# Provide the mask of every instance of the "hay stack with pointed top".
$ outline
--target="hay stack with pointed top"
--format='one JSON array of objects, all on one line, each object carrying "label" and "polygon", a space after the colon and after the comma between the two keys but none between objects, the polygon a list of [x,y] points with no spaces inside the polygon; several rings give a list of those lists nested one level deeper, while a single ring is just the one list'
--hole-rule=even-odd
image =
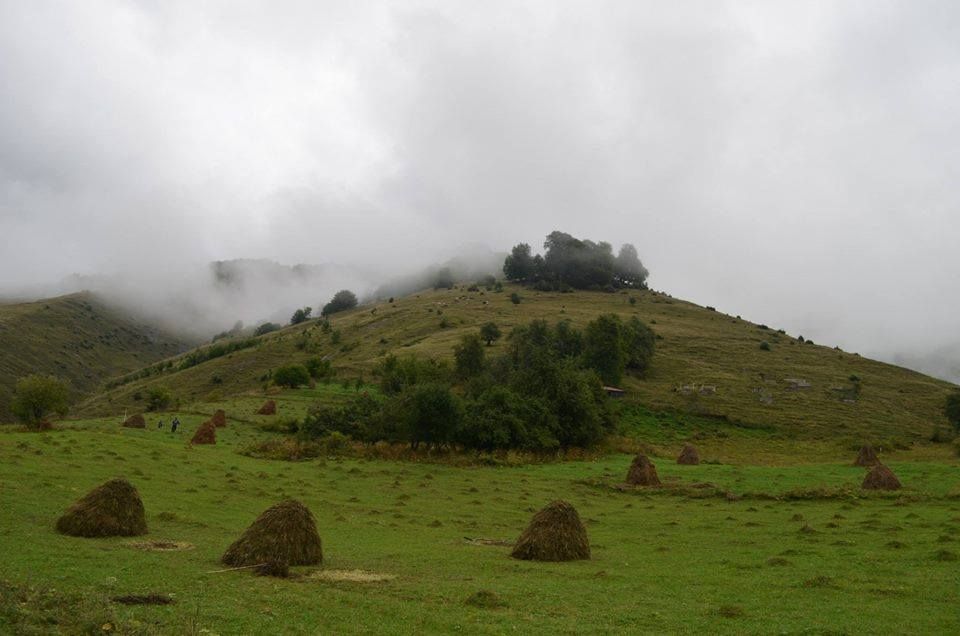
[{"label": "hay stack with pointed top", "polygon": [[683,448],[677,460],[677,463],[683,465],[697,465],[700,463],[700,459],[698,451],[696,447],[690,444],[686,444]]},{"label": "hay stack with pointed top", "polygon": [[862,489],[883,490],[897,490],[901,488],[902,484],[893,472],[886,466],[880,463],[876,463],[868,473],[865,478],[862,485]]},{"label": "hay stack with pointed top", "polygon": [[235,542],[228,547],[221,560],[226,565],[235,567],[260,565],[271,571],[281,571],[288,566],[305,565],[314,565],[322,563],[322,546],[313,515],[308,508],[298,501],[290,499],[281,502],[264,511]]},{"label": "hay stack with pointed top", "polygon": [[226,427],[226,415],[224,410],[218,409],[210,420],[216,428]]},{"label": "hay stack with pointed top", "polygon": [[276,402],[273,400],[267,400],[256,413],[263,415],[272,415],[276,414]]},{"label": "hay stack with pointed top", "polygon": [[860,447],[857,458],[854,463],[855,466],[868,467],[873,466],[880,463],[874,448],[870,444],[866,444]]},{"label": "hay stack with pointed top", "polygon": [[122,425],[123,427],[132,428],[139,428],[141,429],[146,428],[146,423],[144,418],[142,414],[136,414],[131,416],[124,421]]},{"label": "hay stack with pointed top", "polygon": [[642,453],[638,453],[634,459],[628,472],[626,482],[631,485],[650,486],[661,486],[654,464]]},{"label": "hay stack with pointed top", "polygon": [[518,559],[544,561],[565,561],[590,559],[590,548],[586,530],[575,508],[570,504],[561,500],[555,500],[534,515],[533,519],[515,543],[511,556]]},{"label": "hay stack with pointed top", "polygon": [[190,444],[216,444],[216,428],[211,420],[207,420],[199,426],[191,440]]},{"label": "hay stack with pointed top", "polygon": [[97,487],[69,507],[56,523],[56,530],[63,534],[82,537],[137,536],[147,534],[144,506],[136,488],[124,479],[112,479]]}]

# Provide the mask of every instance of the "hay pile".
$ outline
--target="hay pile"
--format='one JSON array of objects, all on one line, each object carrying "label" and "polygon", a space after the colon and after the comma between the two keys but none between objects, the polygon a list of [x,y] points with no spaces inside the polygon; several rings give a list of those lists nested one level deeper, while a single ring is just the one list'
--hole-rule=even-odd
[{"label": "hay pile", "polygon": [[137,414],[130,416],[127,420],[123,422],[122,426],[129,428],[139,428],[141,429],[146,428],[146,423],[144,418],[142,414]]},{"label": "hay pile", "polygon": [[215,413],[211,419],[211,423],[212,422],[216,428],[226,427],[226,418],[225,411],[219,408]]},{"label": "hay pile", "polygon": [[276,402],[273,400],[267,400],[256,413],[263,415],[272,415],[276,414]]},{"label": "hay pile", "polygon": [[677,464],[686,465],[697,465],[700,463],[700,459],[698,451],[692,444],[686,444],[683,448],[677,460]]},{"label": "hay pile", "polygon": [[81,537],[136,536],[147,534],[144,506],[137,490],[125,479],[112,479],[99,486],[69,507],[56,523],[56,530],[63,534]]},{"label": "hay pile", "polygon": [[866,467],[873,466],[879,463],[879,460],[873,447],[868,444],[864,444],[860,449],[854,464],[856,466]]},{"label": "hay pile", "polygon": [[215,426],[212,421],[208,420],[199,426],[190,443],[193,444],[216,444],[216,435]]},{"label": "hay pile", "polygon": [[661,483],[656,472],[655,466],[643,453],[638,453],[634,459],[628,472],[626,482],[631,485],[652,486],[660,486]]},{"label": "hay pile", "polygon": [[901,488],[902,484],[892,471],[888,467],[878,462],[867,474],[862,484],[862,489],[885,490],[897,490]]},{"label": "hay pile", "polygon": [[290,499],[277,504],[263,512],[243,534],[240,538],[228,547],[221,560],[226,566],[239,567],[267,564],[265,569],[281,571],[288,566],[305,565],[314,565],[322,563],[322,547],[313,516],[307,507],[298,501]]},{"label": "hay pile", "polygon": [[590,548],[586,530],[573,506],[563,500],[556,500],[534,515],[531,522],[518,539],[511,553],[512,558],[526,560],[549,561],[570,561],[590,558]]}]

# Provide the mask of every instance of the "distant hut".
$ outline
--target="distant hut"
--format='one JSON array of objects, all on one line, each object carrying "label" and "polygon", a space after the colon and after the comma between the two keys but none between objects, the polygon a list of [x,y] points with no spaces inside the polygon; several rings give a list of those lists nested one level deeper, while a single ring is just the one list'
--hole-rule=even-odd
[{"label": "distant hut", "polygon": [[124,479],[112,479],[100,485],[70,506],[55,524],[57,532],[68,535],[82,537],[139,536],[147,533],[144,507],[139,494],[134,486]]},{"label": "distant hut", "polygon": [[903,486],[891,469],[880,463],[876,463],[866,476],[862,484],[862,489],[883,490],[898,490]]},{"label": "distant hut", "polygon": [[288,566],[321,564],[323,560],[321,539],[318,533],[313,515],[308,508],[298,501],[289,499],[268,508],[249,526],[242,536],[228,547],[221,560],[226,565],[235,567],[259,566],[261,574],[284,575]]},{"label": "distant hut", "polygon": [[535,514],[530,523],[518,539],[511,553],[512,558],[525,560],[548,561],[565,561],[590,559],[590,548],[586,530],[576,510],[571,504],[557,499]]},{"label": "distant hut", "polygon": [[872,445],[863,444],[860,449],[854,464],[856,466],[866,467],[873,466],[879,463],[878,457]]},{"label": "distant hut", "polygon": [[603,386],[603,389],[609,397],[614,398],[621,398],[625,396],[625,391],[619,388],[611,386]]},{"label": "distant hut", "polygon": [[626,480],[627,484],[645,486],[662,486],[654,465],[643,453],[638,453],[631,464]]},{"label": "distant hut", "polygon": [[697,465],[701,462],[697,448],[691,444],[686,444],[683,448],[677,460],[677,463],[683,465]]}]

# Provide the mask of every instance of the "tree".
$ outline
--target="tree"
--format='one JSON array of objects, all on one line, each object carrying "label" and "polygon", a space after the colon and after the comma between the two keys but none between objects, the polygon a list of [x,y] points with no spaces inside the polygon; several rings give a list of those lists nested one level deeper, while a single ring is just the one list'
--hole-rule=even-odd
[{"label": "tree", "polygon": [[944,413],[948,420],[953,426],[958,433],[960,433],[960,390],[956,390],[947,396],[944,408]]},{"label": "tree", "polygon": [[291,318],[290,323],[292,325],[303,323],[309,319],[312,311],[311,307],[308,306],[301,309],[297,309],[293,314]]},{"label": "tree", "polygon": [[256,336],[260,336],[280,329],[282,327],[278,324],[270,322],[267,322],[260,325],[255,329],[254,334]]},{"label": "tree", "polygon": [[627,243],[622,245],[615,262],[614,278],[616,286],[639,288],[646,288],[646,279],[649,273],[640,260],[636,250],[632,244]]},{"label": "tree", "polygon": [[385,418],[401,423],[403,428],[412,447],[416,448],[422,443],[439,447],[453,441],[455,431],[459,428],[463,413],[463,408],[459,398],[445,384],[435,383],[429,383],[413,386],[391,399],[385,407]]},{"label": "tree", "polygon": [[276,385],[293,388],[310,383],[310,375],[306,367],[302,365],[290,365],[276,369],[273,373],[273,380]]},{"label": "tree", "polygon": [[438,270],[434,280],[434,289],[450,289],[454,287],[455,281],[452,273],[450,267],[445,267],[439,270]]},{"label": "tree", "polygon": [[484,363],[484,347],[480,336],[476,334],[467,334],[462,337],[460,343],[454,348],[455,365],[457,374],[463,378],[467,378],[477,375],[483,371]]},{"label": "tree", "polygon": [[348,290],[339,290],[333,297],[330,302],[325,305],[322,310],[322,315],[327,316],[342,311],[348,310],[357,306],[357,298],[355,294]]},{"label": "tree", "polygon": [[34,374],[17,379],[11,410],[17,417],[29,427],[36,428],[51,411],[61,416],[66,414],[68,406],[68,388],[64,382],[51,375]]},{"label": "tree", "polygon": [[511,254],[507,256],[504,262],[503,271],[507,280],[514,281],[526,281],[531,279],[535,272],[534,262],[531,252],[531,248],[529,244],[521,243],[512,248]]},{"label": "tree", "polygon": [[147,395],[147,411],[159,411],[165,409],[172,403],[173,399],[172,393],[167,387],[157,386],[150,389]]},{"label": "tree", "polygon": [[615,314],[604,314],[587,324],[584,336],[584,365],[597,372],[603,382],[610,385],[616,385],[620,383],[627,362],[621,337],[622,323]]},{"label": "tree", "polygon": [[483,325],[480,330],[480,337],[486,342],[487,346],[491,346],[493,342],[500,338],[502,334],[498,326],[492,322],[488,322]]},{"label": "tree", "polygon": [[652,329],[634,316],[624,326],[622,341],[626,357],[626,368],[643,373],[648,368],[654,354],[656,337]]}]

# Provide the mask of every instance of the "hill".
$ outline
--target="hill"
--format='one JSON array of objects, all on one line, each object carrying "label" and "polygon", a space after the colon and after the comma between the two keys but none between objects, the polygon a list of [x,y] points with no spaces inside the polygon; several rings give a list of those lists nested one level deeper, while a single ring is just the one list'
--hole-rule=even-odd
[{"label": "hill", "polygon": [[[626,401],[650,410],[690,413],[718,418],[739,426],[780,431],[792,437],[902,437],[906,440],[924,438],[944,419],[939,410],[951,384],[909,370],[809,341],[653,291],[548,293],[507,285],[501,293],[456,289],[424,291],[395,301],[366,305],[331,318],[331,333],[324,333],[316,319],[236,345],[245,347],[178,371],[184,357],[165,362],[166,370],[148,377],[131,376],[85,402],[78,411],[87,415],[115,413],[138,405],[137,397],[153,386],[167,386],[182,405],[263,390],[271,368],[320,356],[329,358],[341,376],[371,380],[375,365],[389,353],[450,358],[459,337],[492,320],[505,331],[534,319],[569,320],[581,326],[602,313],[613,312],[625,317],[635,315],[652,326],[658,336],[656,356],[646,377],[625,379]],[[521,295],[522,303],[511,303],[511,291]],[[492,347],[493,353],[503,347],[502,342]]]},{"label": "hill", "polygon": [[35,302],[0,305],[0,422],[12,420],[9,405],[17,378],[33,373],[48,373],[68,381],[75,397],[85,395],[98,388],[104,379],[136,369],[185,350],[190,345],[181,339],[137,320],[105,303],[95,295],[88,293],[76,293]]}]

